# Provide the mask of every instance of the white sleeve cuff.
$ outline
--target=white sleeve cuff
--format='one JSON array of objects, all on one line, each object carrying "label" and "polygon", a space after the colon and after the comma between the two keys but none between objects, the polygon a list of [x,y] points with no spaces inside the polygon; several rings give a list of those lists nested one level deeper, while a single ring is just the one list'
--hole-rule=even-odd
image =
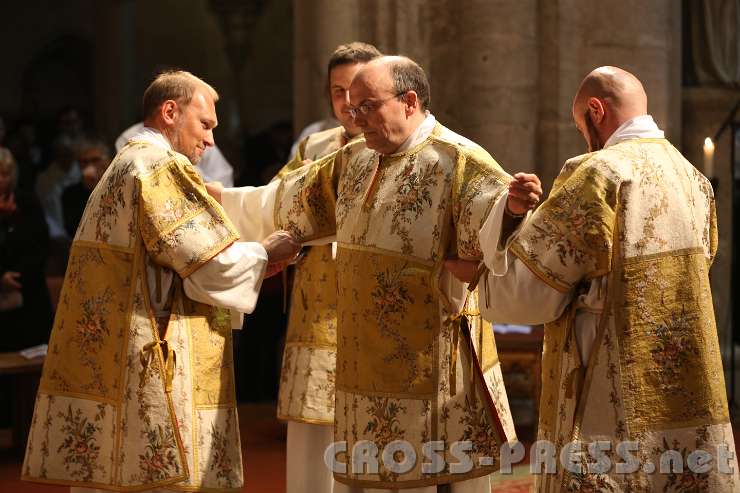
[{"label": "white sleeve cuff", "polygon": [[508,251],[510,246],[523,226],[533,213],[529,211],[508,239],[502,249],[500,245],[501,234],[506,205],[508,200],[508,192],[504,192],[497,200],[482,227],[479,233],[479,239],[483,252],[483,260],[493,276],[502,276],[507,273],[509,260]]}]

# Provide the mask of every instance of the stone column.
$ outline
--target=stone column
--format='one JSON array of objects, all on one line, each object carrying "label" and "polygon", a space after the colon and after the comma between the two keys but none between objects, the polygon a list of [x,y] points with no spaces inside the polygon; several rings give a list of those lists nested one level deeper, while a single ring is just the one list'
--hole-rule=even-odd
[{"label": "stone column", "polygon": [[555,0],[540,3],[540,46],[541,66],[540,75],[539,148],[538,171],[548,188],[567,158],[586,152],[585,144],[574,127],[571,114],[572,99],[583,77],[594,68],[603,65],[615,65],[633,72],[643,83],[648,95],[649,111],[673,142],[680,144],[680,89],[680,25],[681,3],[669,0],[659,0],[647,3],[636,0],[625,0],[600,2],[597,7],[589,0]]},{"label": "stone column", "polygon": [[[122,131],[139,118],[141,94],[137,94],[136,79],[131,75],[136,73],[136,6],[128,2],[102,2],[100,8],[95,10],[95,22],[98,27],[95,31],[94,74],[96,91],[94,97],[95,111],[93,116],[95,128],[112,143]],[[103,92],[98,89],[107,88]]]},{"label": "stone column", "polygon": [[429,65],[427,69],[431,79],[433,111],[442,123],[486,148],[507,171],[533,170],[535,166],[538,92],[537,87],[538,60],[536,0],[507,1],[467,0],[441,0],[429,14],[431,27]]},{"label": "stone column", "polygon": [[326,67],[331,53],[340,44],[356,40],[373,42],[367,39],[359,39],[358,0],[346,0],[339,2],[332,0],[294,0],[294,69],[294,103],[293,122],[296,135],[309,123],[330,116],[330,108],[326,94]]}]

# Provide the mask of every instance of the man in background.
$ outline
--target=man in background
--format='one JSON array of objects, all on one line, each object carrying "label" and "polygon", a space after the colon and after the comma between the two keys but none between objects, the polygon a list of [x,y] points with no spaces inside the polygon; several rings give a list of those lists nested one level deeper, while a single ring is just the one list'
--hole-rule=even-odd
[{"label": "man in background", "polygon": [[68,186],[62,191],[62,207],[65,229],[70,238],[73,238],[83,214],[87,202],[94,188],[100,180],[111,161],[109,148],[105,143],[98,139],[83,138],[76,144],[76,161],[80,170],[81,178],[79,182]]},{"label": "man in background", "polygon": [[[286,493],[331,492],[333,487],[332,471],[323,464],[323,453],[333,440],[334,408],[336,364],[336,332],[337,314],[336,269],[334,257],[335,243],[306,247],[304,256],[296,264],[286,339],[281,372],[277,414],[279,419],[288,421],[287,444]],[[338,46],[329,59],[327,70],[327,94],[334,116],[342,125],[304,137],[299,143],[296,156],[278,173],[277,178],[334,152],[351,142],[360,141],[362,132],[350,114],[349,88],[355,75],[365,64],[382,55],[374,46],[359,41]]]}]

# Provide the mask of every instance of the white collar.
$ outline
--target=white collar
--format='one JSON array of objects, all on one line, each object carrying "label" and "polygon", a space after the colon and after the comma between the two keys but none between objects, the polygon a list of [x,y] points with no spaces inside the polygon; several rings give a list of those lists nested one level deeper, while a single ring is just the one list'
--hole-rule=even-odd
[{"label": "white collar", "polygon": [[154,128],[145,126],[137,133],[130,138],[129,141],[142,141],[169,150],[173,150],[171,144],[163,134],[158,130]]},{"label": "white collar", "polygon": [[664,133],[657,125],[654,121],[651,115],[641,115],[626,121],[609,137],[603,147],[606,148],[627,140],[639,138],[664,138]]},{"label": "white collar", "polygon": [[393,154],[403,152],[417,145],[427,139],[434,129],[436,122],[436,118],[428,111],[425,118],[415,130]]}]

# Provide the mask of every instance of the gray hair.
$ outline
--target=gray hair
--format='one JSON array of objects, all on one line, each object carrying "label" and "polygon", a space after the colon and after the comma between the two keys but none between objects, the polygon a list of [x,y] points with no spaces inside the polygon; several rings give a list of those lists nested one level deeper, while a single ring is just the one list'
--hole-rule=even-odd
[{"label": "gray hair", "polygon": [[431,91],[427,76],[424,70],[415,62],[409,58],[405,57],[400,57],[396,60],[390,62],[390,72],[394,87],[394,91],[398,94],[413,91],[417,94],[422,111],[429,110],[431,102]]}]

